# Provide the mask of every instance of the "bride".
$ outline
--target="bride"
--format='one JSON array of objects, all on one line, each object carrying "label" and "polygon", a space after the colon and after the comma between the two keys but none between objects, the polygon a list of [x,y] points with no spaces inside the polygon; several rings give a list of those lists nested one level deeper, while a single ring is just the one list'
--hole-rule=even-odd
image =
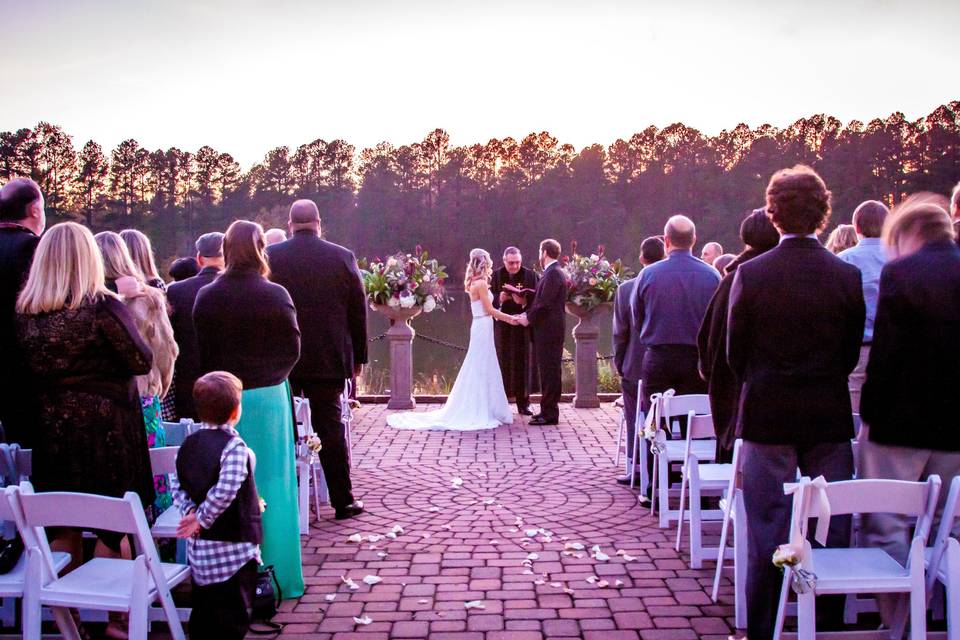
[{"label": "bride", "polygon": [[390,415],[387,419],[388,425],[402,429],[439,429],[465,431],[495,428],[501,424],[511,424],[514,419],[505,393],[494,341],[493,319],[518,325],[516,318],[493,308],[493,296],[489,289],[493,265],[489,252],[480,248],[471,250],[464,283],[471,300],[472,320],[468,350],[449,397],[441,409],[425,412],[410,412]]}]

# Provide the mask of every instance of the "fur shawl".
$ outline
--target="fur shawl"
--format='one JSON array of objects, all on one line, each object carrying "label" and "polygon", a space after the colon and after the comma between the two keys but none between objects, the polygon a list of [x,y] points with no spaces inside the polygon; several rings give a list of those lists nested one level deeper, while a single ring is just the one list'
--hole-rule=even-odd
[{"label": "fur shawl", "polygon": [[169,318],[169,311],[165,295],[158,289],[144,285],[142,295],[132,298],[124,298],[124,303],[130,312],[141,335],[153,352],[153,366],[148,374],[135,377],[140,397],[165,396],[172,382],[175,361],[179,353]]}]

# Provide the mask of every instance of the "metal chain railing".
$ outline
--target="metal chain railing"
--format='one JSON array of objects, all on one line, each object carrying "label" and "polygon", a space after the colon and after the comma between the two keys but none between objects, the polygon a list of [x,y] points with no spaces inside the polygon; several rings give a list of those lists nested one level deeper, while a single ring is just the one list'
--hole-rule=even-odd
[{"label": "metal chain railing", "polygon": [[[429,343],[462,352],[466,352],[467,348],[441,339],[425,335],[421,333],[417,333],[415,337]],[[603,361],[613,359],[614,355],[608,355],[598,354],[597,359],[599,361]],[[574,357],[563,358],[562,362],[574,362]]]}]

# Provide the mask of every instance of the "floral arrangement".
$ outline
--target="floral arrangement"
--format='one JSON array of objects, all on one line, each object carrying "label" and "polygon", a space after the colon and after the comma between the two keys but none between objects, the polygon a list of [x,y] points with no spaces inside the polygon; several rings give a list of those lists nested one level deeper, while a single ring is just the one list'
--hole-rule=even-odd
[{"label": "floral arrangement", "polygon": [[604,246],[599,246],[596,254],[581,255],[576,252],[576,243],[573,243],[573,255],[563,258],[564,269],[568,280],[568,288],[567,301],[574,305],[589,310],[614,299],[618,286],[633,274],[618,260],[612,262],[604,256]]},{"label": "floral arrangement", "polygon": [[376,258],[372,261],[362,260],[360,264],[367,299],[373,305],[384,305],[396,308],[411,309],[419,306],[424,313],[430,313],[437,309],[443,310],[448,300],[444,283],[447,277],[446,268],[435,259],[429,257],[428,252],[418,245],[412,254],[399,252],[383,260]]},{"label": "floral arrangement", "polygon": [[772,560],[773,564],[782,570],[787,566],[791,567],[796,566],[799,562],[799,554],[792,544],[783,544],[778,546],[773,555]]}]

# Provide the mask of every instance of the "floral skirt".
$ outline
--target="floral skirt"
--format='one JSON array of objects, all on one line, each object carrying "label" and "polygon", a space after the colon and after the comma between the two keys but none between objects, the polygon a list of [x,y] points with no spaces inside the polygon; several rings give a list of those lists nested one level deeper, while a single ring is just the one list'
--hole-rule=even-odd
[{"label": "floral skirt", "polygon": [[[148,448],[165,447],[165,433],[162,426],[161,411],[161,402],[159,396],[141,397],[141,403],[147,437]],[[172,498],[169,488],[167,475],[154,476],[154,484],[156,495],[152,510],[148,518],[151,522],[164,511],[172,505]]]}]

